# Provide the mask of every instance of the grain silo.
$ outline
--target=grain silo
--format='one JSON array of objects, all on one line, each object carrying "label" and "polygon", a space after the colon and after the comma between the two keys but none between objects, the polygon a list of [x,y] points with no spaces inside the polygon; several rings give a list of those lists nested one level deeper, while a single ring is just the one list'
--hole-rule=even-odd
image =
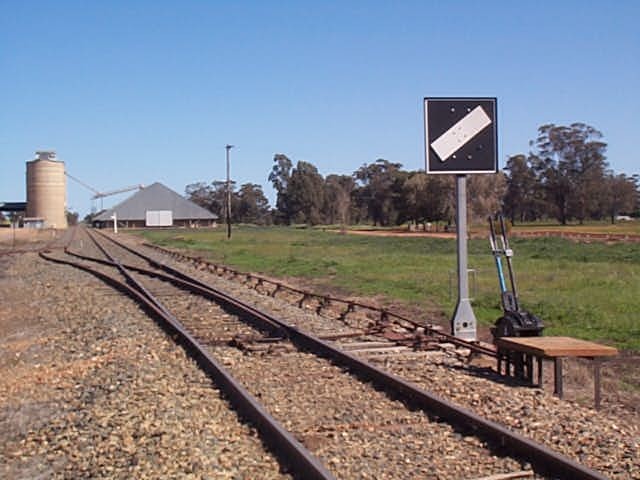
[{"label": "grain silo", "polygon": [[67,228],[66,211],[66,182],[64,162],[56,160],[56,154],[52,151],[37,151],[35,160],[27,162],[27,200],[26,217],[33,219],[42,219],[45,227],[56,228]]}]

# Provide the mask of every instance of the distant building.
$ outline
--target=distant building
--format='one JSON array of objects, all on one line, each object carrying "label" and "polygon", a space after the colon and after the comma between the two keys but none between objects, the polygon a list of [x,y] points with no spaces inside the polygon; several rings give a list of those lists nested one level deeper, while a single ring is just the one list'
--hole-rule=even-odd
[{"label": "distant building", "polygon": [[112,208],[105,211],[93,218],[93,225],[99,227],[112,227],[115,217],[119,228],[172,227],[185,227],[189,228],[206,227],[216,227],[218,216],[198,205],[186,199],[177,193],[160,183],[155,183],[140,190],[127,199]]},{"label": "distant building", "polygon": [[23,220],[26,209],[26,202],[0,202],[0,227],[18,227],[23,226]]}]

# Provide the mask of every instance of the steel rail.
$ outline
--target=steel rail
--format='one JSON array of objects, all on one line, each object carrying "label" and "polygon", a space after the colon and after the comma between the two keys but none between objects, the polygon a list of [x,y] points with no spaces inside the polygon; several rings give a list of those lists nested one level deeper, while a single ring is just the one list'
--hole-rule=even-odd
[{"label": "steel rail", "polygon": [[[236,410],[253,424],[261,434],[263,440],[282,463],[290,468],[294,477],[304,480],[335,480],[335,478],[316,457],[303,446],[300,442],[266,411],[262,405],[239,383],[231,375],[228,371],[209,354],[206,350],[184,327],[174,316],[170,313],[141,285],[136,289],[131,283],[139,283],[127,273],[123,273],[128,283],[122,282],[104,273],[82,264],[49,256],[41,251],[40,256],[49,261],[78,268],[95,276],[142,304],[159,322],[162,328],[170,335],[177,338],[179,342],[198,364],[214,381],[227,397]],[[122,272],[127,272],[115,259],[111,265]]]},{"label": "steel rail", "polygon": [[[348,368],[355,373],[390,392],[395,398],[399,397],[431,414],[443,419],[463,430],[473,430],[475,435],[494,443],[513,455],[526,460],[540,473],[578,480],[606,480],[605,476],[560,454],[541,444],[501,425],[478,415],[472,411],[424,390],[414,384],[381,369],[347,352],[343,351],[303,330],[292,326],[252,306],[231,297],[224,292],[191,277],[192,282],[206,288],[225,301],[231,300],[235,305],[242,306],[248,315],[254,315],[259,319],[267,319],[281,326],[293,343],[305,349],[310,350],[337,364]],[[151,259],[152,264],[174,275],[189,278],[189,276],[173,268]]]},{"label": "steel rail", "polygon": [[496,351],[492,349],[479,344],[463,340],[445,332],[433,328],[430,324],[418,322],[408,318],[396,312],[383,308],[360,302],[308,291],[294,287],[278,281],[256,274],[242,272],[226,266],[216,264],[199,258],[193,257],[158,246],[146,242],[144,245],[170,255],[180,257],[191,262],[204,263],[213,267],[216,271],[220,268],[224,273],[228,272],[236,276],[244,276],[249,279],[255,279],[260,282],[274,285],[278,288],[281,288],[302,295],[306,298],[315,298],[321,301],[346,304],[349,311],[355,307],[366,309],[372,311],[378,312],[382,318],[394,318],[400,321],[410,324],[414,329],[423,328],[427,334],[436,337],[440,337],[449,342],[473,350],[474,352],[493,357],[497,356]]},{"label": "steel rail", "polygon": [[[237,276],[243,276],[249,279],[255,279],[260,282],[274,285],[300,295],[304,298],[314,298],[320,301],[346,304],[348,311],[356,307],[378,312],[382,318],[393,318],[411,325],[413,329],[423,328],[428,335],[442,338],[451,343],[491,357],[497,357],[497,351],[476,343],[467,341],[436,329],[427,323],[417,322],[393,311],[360,302],[308,291],[291,286],[257,274],[243,272],[198,258],[193,257],[145,242],[144,245],[173,256],[178,256],[191,262],[204,263],[213,267],[216,271],[219,269]],[[122,247],[146,259],[148,257],[132,249],[128,246],[100,232],[105,237]]]},{"label": "steel rail", "polygon": [[[244,309],[236,303],[232,297],[229,297],[228,301],[222,301],[219,296],[212,294],[209,288],[201,284],[195,283],[184,278],[180,278],[170,275],[164,274],[133,265],[125,264],[120,264],[127,270],[131,270],[150,277],[154,277],[169,282],[182,289],[187,290],[211,300],[225,304],[229,308],[234,310],[240,315],[244,313]],[[279,325],[265,318],[256,323],[252,318],[246,318],[246,320],[259,330],[266,330],[275,338],[282,338],[286,334]],[[67,248],[66,253],[82,260],[93,262],[112,267],[116,266],[113,261],[87,256],[72,251]]]}]

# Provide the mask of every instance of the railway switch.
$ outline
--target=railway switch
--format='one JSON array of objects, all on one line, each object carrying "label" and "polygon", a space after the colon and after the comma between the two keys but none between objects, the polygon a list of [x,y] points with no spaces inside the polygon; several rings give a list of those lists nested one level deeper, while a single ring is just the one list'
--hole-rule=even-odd
[{"label": "railway switch", "polygon": [[[493,218],[489,217],[490,245],[495,261],[501,293],[501,301],[504,315],[497,319],[491,331],[495,341],[499,337],[526,337],[541,336],[544,326],[540,318],[520,307],[512,261],[513,251],[510,247],[508,239],[503,216],[499,214],[498,218],[500,227],[499,235],[496,231]],[[509,352],[503,352],[499,350],[498,354],[507,358],[508,362],[513,364],[515,368],[515,376],[530,377],[532,373],[530,368],[525,372],[528,363],[521,353]],[[503,257],[506,260],[510,289],[506,281],[502,261]]]}]

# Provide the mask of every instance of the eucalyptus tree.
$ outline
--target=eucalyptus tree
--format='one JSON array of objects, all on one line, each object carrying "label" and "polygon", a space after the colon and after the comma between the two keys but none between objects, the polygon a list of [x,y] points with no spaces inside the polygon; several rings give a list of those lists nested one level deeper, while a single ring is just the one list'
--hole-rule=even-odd
[{"label": "eucalyptus tree", "polygon": [[534,168],[545,191],[546,199],[553,205],[556,218],[564,225],[571,218],[576,218],[581,222],[598,207],[599,197],[603,193],[601,188],[607,166],[605,153],[607,145],[601,141],[602,133],[590,126],[583,123],[574,123],[568,126],[544,125],[538,128],[538,137],[532,144],[536,149],[534,156]]},{"label": "eucalyptus tree", "polygon": [[483,221],[489,216],[497,212],[502,210],[502,202],[507,188],[505,175],[502,171],[495,174],[481,174],[471,175],[468,184],[467,202],[469,214],[473,221]]},{"label": "eucalyptus tree", "polygon": [[510,156],[505,167],[505,171],[508,172],[506,178],[506,189],[503,200],[503,212],[510,218],[512,223],[536,220],[544,214],[544,194],[541,183],[539,182],[534,169],[532,165],[531,158],[521,154]]},{"label": "eucalyptus tree", "polygon": [[272,184],[277,193],[276,201],[275,218],[276,222],[281,223],[290,224],[292,219],[292,214],[291,210],[288,190],[289,184],[291,178],[292,164],[291,160],[284,154],[275,154],[273,160],[274,164],[270,173],[268,179]]},{"label": "eucalyptus tree", "polygon": [[261,186],[253,183],[246,183],[241,185],[235,196],[237,197],[236,214],[235,216],[238,222],[249,223],[253,223],[261,225],[267,224],[271,222],[271,214],[268,200],[264,194]]},{"label": "eucalyptus tree", "polygon": [[187,199],[198,205],[211,211],[215,211],[212,208],[212,202],[213,192],[212,187],[204,182],[195,182],[197,183],[188,184],[185,188],[185,194]]},{"label": "eucalyptus tree", "polygon": [[408,220],[415,222],[416,225],[428,221],[429,213],[428,195],[429,191],[429,177],[423,172],[418,171],[416,172],[410,172],[408,177],[403,186],[402,193],[404,200],[405,210],[405,214]]},{"label": "eucalyptus tree", "polygon": [[355,182],[352,176],[331,174],[325,178],[324,189],[324,204],[322,210],[325,223],[332,224],[340,223],[343,227],[350,223],[351,218],[352,198],[355,187]]},{"label": "eucalyptus tree", "polygon": [[384,159],[378,159],[374,163],[362,166],[352,175],[358,183],[358,188],[356,197],[359,204],[367,210],[368,216],[374,225],[389,225],[395,223],[399,216],[398,206],[402,199],[402,187],[408,176],[407,172],[401,170],[402,164],[394,163]]},{"label": "eucalyptus tree", "polygon": [[612,172],[608,172],[604,182],[605,192],[602,208],[603,212],[609,217],[612,224],[615,223],[616,217],[620,214],[633,214],[638,208],[638,188],[637,177],[630,177],[624,174],[615,174]]},{"label": "eucalyptus tree", "polygon": [[[199,182],[187,185],[185,188],[186,198],[189,200],[218,215],[222,218],[224,217],[227,198],[226,193],[227,186],[226,181],[220,180],[214,180],[208,185],[203,182]],[[231,208],[232,218],[236,218],[235,212],[237,208],[237,197],[234,193],[235,187],[235,182],[230,181],[231,195]]]},{"label": "eucalyptus tree", "polygon": [[322,212],[324,200],[324,180],[314,165],[308,162],[299,161],[291,172],[287,187],[287,199],[290,217],[293,221],[313,225],[323,223]]}]

